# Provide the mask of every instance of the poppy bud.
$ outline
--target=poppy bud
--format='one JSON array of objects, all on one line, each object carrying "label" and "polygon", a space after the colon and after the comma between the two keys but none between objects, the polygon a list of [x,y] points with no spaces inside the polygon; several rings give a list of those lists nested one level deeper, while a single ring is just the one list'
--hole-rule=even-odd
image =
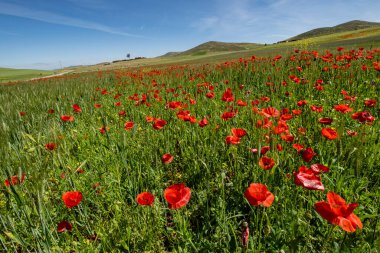
[{"label": "poppy bud", "polygon": [[244,248],[247,248],[248,244],[249,236],[249,226],[247,222],[243,222],[242,227],[242,244]]}]

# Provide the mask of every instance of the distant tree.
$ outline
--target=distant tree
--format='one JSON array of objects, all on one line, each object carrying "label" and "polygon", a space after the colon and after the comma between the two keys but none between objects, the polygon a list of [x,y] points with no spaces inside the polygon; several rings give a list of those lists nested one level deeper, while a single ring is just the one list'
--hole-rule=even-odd
[{"label": "distant tree", "polygon": [[126,56],[129,60],[130,58],[130,54],[129,52]]}]

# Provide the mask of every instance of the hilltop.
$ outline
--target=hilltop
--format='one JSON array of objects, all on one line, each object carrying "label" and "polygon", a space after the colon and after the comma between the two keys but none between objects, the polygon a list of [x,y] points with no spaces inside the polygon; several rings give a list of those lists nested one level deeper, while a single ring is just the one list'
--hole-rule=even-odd
[{"label": "hilltop", "polygon": [[342,32],[354,31],[357,30],[371,28],[380,26],[380,23],[363,21],[358,20],[355,20],[344,23],[331,27],[323,27],[314,29],[300,34],[290,38],[284,41],[294,41],[322,36],[325,35],[329,35]]}]

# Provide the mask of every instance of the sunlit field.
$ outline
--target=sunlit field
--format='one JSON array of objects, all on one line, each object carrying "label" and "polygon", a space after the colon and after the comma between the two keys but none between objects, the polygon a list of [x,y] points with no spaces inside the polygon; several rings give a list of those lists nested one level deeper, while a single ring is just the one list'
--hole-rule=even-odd
[{"label": "sunlit field", "polygon": [[380,190],[380,129],[379,125],[380,65],[380,49],[348,49],[340,47],[330,51],[294,50],[290,54],[267,57],[254,56],[216,64],[176,65],[154,69],[148,68],[101,71],[0,86],[0,180],[0,248],[5,252],[379,252],[380,244]]}]

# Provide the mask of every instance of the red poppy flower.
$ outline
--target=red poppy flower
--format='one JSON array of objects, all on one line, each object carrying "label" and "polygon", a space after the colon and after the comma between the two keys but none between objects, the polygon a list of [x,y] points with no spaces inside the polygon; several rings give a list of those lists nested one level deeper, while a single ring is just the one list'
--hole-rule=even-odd
[{"label": "red poppy flower", "polygon": [[297,102],[297,106],[303,106],[307,104],[308,102],[305,100],[301,100]]},{"label": "red poppy flower", "polygon": [[240,128],[232,128],[232,131],[233,135],[240,138],[245,136],[246,134],[247,136],[247,133],[244,129]]},{"label": "red poppy flower", "polygon": [[227,136],[226,139],[226,143],[229,144],[233,144],[235,145],[240,144],[240,138],[236,136]]},{"label": "red poppy flower", "polygon": [[115,102],[114,104],[117,108],[118,107],[122,105],[122,102],[118,101],[119,102]]},{"label": "red poppy flower", "polygon": [[251,205],[257,206],[260,205],[267,207],[271,206],[274,200],[274,195],[269,191],[265,185],[257,183],[251,183],[249,187],[246,190],[244,194],[245,197]]},{"label": "red poppy flower", "polygon": [[298,83],[298,85],[301,81],[301,79],[294,75],[290,75],[289,77],[294,83]]},{"label": "red poppy flower", "polygon": [[247,103],[241,100],[238,100],[236,101],[237,105],[242,107],[243,106],[247,106]]},{"label": "red poppy flower", "polygon": [[369,112],[365,111],[361,112],[359,112],[352,114],[351,118],[358,120],[358,121],[363,123],[364,122],[369,122],[369,123],[375,120],[375,119]]},{"label": "red poppy flower", "polygon": [[50,114],[54,114],[55,112],[55,110],[51,108],[51,109],[48,110],[49,115]]},{"label": "red poppy flower", "polygon": [[58,146],[54,143],[49,143],[45,144],[45,149],[51,151],[56,149],[57,147]]},{"label": "red poppy flower", "polygon": [[94,107],[97,108],[102,108],[102,105],[100,104],[94,104]]},{"label": "red poppy flower", "polygon": [[134,122],[130,121],[129,121],[124,124],[124,128],[125,130],[129,130],[133,129],[134,125]]},{"label": "red poppy flower", "polygon": [[276,55],[273,59],[273,61],[277,61],[283,57],[280,55]]},{"label": "red poppy flower", "polygon": [[228,120],[234,117],[235,115],[235,113],[233,112],[224,112],[221,117],[223,120]]},{"label": "red poppy flower", "polygon": [[269,108],[264,108],[261,112],[262,115],[268,118],[271,117],[276,117],[280,116],[280,113],[276,108],[272,107],[267,107]]},{"label": "red poppy flower", "polygon": [[200,123],[198,123],[200,127],[205,127],[208,123],[208,122],[207,118],[203,118],[203,119],[198,122]]},{"label": "red poppy flower", "polygon": [[222,97],[222,100],[228,102],[234,101],[234,98],[232,92],[230,88],[227,88]]},{"label": "red poppy flower", "polygon": [[303,110],[296,109],[292,110],[292,113],[295,115],[299,115],[303,112],[301,111]]},{"label": "red poppy flower", "polygon": [[206,97],[211,99],[212,98],[216,95],[215,94],[214,92],[210,92],[206,94]]},{"label": "red poppy flower", "polygon": [[126,111],[124,110],[120,110],[118,114],[120,117],[125,117],[126,115]]},{"label": "red poppy flower", "polygon": [[262,155],[264,155],[270,150],[270,146],[263,146],[260,151],[261,156]]},{"label": "red poppy flower", "polygon": [[99,130],[101,134],[104,134],[111,128],[104,126],[100,128],[99,129]]},{"label": "red poppy flower", "polygon": [[357,228],[362,228],[363,226],[360,220],[352,211],[359,205],[356,203],[347,204],[345,200],[337,194],[333,192],[327,192],[327,202],[323,201],[316,202],[314,206],[316,210],[321,216],[332,224],[340,226],[344,231],[351,232],[355,232]]},{"label": "red poppy flower", "polygon": [[300,144],[292,144],[292,147],[296,149],[298,151],[300,151],[304,149],[304,146]]},{"label": "red poppy flower", "polygon": [[351,130],[348,130],[346,131],[349,136],[356,136],[359,134],[355,131]]},{"label": "red poppy flower", "polygon": [[153,206],[153,203],[155,199],[154,195],[149,192],[143,192],[139,194],[138,194],[136,198],[136,202],[140,205],[146,206],[147,205]]},{"label": "red poppy flower", "polygon": [[22,117],[26,115],[26,112],[20,111],[19,113],[19,117],[20,116]]},{"label": "red poppy flower", "polygon": [[164,197],[167,202],[170,209],[177,209],[182,207],[186,205],[189,201],[191,196],[191,192],[190,188],[186,187],[183,183],[178,183],[180,184],[175,184],[170,186],[164,190]]},{"label": "red poppy flower", "polygon": [[57,231],[59,233],[65,232],[67,231],[71,231],[72,229],[72,224],[69,222],[65,220],[63,221],[62,221],[58,224]]},{"label": "red poppy flower", "polygon": [[263,156],[264,157],[260,158],[259,162],[259,166],[265,170],[269,170],[270,169],[275,165],[275,160],[269,157]]},{"label": "red poppy flower", "polygon": [[328,139],[331,140],[335,140],[338,136],[337,132],[334,129],[330,128],[323,128],[321,131],[322,135]]},{"label": "red poppy flower", "polygon": [[153,128],[157,130],[159,130],[163,128],[167,123],[167,121],[160,119],[155,119],[154,121]]},{"label": "red poppy flower", "polygon": [[180,111],[176,114],[177,118],[178,118],[184,121],[188,121],[192,123],[195,123],[197,121],[195,117],[196,116],[190,116],[190,112],[189,110],[183,111],[185,110],[182,110]]},{"label": "red poppy flower", "polygon": [[282,114],[280,118],[282,121],[286,121],[289,120],[293,118],[293,115],[291,114],[284,114],[283,115]]},{"label": "red poppy flower", "polygon": [[80,106],[76,104],[75,103],[72,107],[74,112],[77,113],[83,112],[82,111],[82,110]]},{"label": "red poppy flower", "polygon": [[281,134],[281,139],[282,139],[289,143],[293,141],[295,137],[293,135],[289,134],[283,134],[282,136]]},{"label": "red poppy flower", "polygon": [[306,128],[301,127],[297,129],[299,134],[305,135],[307,130]]},{"label": "red poppy flower", "polygon": [[168,164],[172,162],[174,158],[171,154],[167,153],[163,155],[161,159],[161,160],[164,164]]},{"label": "red poppy flower", "polygon": [[301,155],[304,161],[306,162],[310,162],[316,154],[311,147],[309,147],[305,150],[301,150]]},{"label": "red poppy flower", "polygon": [[148,123],[153,121],[155,119],[151,116],[147,116],[145,117],[146,121],[147,123],[148,121]]},{"label": "red poppy flower", "polygon": [[374,107],[377,103],[377,101],[372,99],[369,99],[364,101],[364,105],[367,107]]},{"label": "red poppy flower", "polygon": [[74,117],[69,115],[64,115],[60,116],[61,120],[65,122],[72,121],[74,121]]},{"label": "red poppy flower", "polygon": [[12,185],[17,185],[22,183],[23,181],[24,183],[25,177],[25,173],[22,173],[21,177],[20,179],[18,175],[15,175],[10,178],[11,179],[6,179],[4,182],[5,186],[10,187]]},{"label": "red poppy flower", "polygon": [[289,127],[286,122],[286,121],[281,120],[277,123],[279,124],[275,127],[274,126],[273,132],[276,134],[284,133],[284,132],[288,131]]},{"label": "red poppy flower", "polygon": [[314,173],[315,174],[325,173],[329,171],[329,168],[327,166],[320,164],[312,164],[310,167],[311,169]]},{"label": "red poppy flower", "polygon": [[271,128],[273,124],[273,122],[267,118],[266,119],[265,117],[264,122],[262,120],[258,120],[256,123],[256,127],[259,128],[263,127],[264,128]]},{"label": "red poppy flower", "polygon": [[174,101],[170,102],[169,102],[167,106],[171,109],[177,109],[182,108],[183,105],[182,102]]},{"label": "red poppy flower", "polygon": [[335,110],[343,113],[347,113],[353,111],[353,108],[350,108],[348,104],[338,104],[340,105],[336,105],[334,106]]},{"label": "red poppy flower", "polygon": [[62,195],[62,199],[66,207],[71,208],[72,208],[80,204],[83,196],[81,192],[77,191],[73,191],[71,192],[66,192]]},{"label": "red poppy flower", "polygon": [[320,113],[321,112],[323,112],[323,106],[321,106],[311,105],[310,108],[312,111]]},{"label": "red poppy flower", "polygon": [[330,125],[333,121],[333,119],[329,118],[320,118],[319,121],[319,123],[326,125]]},{"label": "red poppy flower", "polygon": [[315,174],[314,171],[304,166],[301,166],[298,171],[299,172],[293,172],[294,177],[295,175],[294,182],[295,184],[311,190],[317,190],[324,191],[324,187],[321,181],[320,177]]}]

